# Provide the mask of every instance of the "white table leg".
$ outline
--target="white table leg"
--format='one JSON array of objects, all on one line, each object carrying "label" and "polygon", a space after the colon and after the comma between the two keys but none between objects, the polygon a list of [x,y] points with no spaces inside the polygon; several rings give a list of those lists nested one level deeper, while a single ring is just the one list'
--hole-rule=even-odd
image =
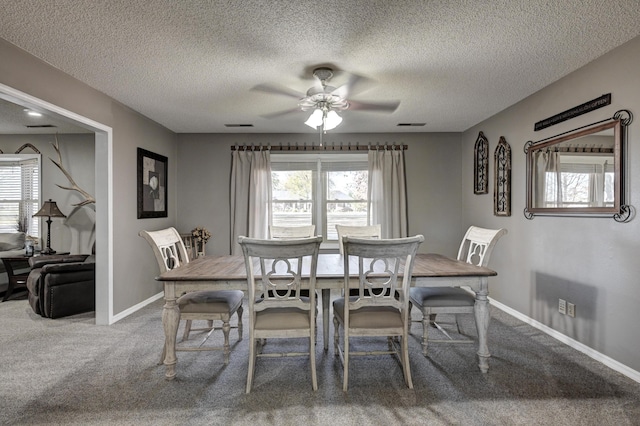
[{"label": "white table leg", "polygon": [[328,351],[329,333],[330,317],[329,313],[330,309],[330,289],[322,289],[322,300],[323,322],[323,338],[324,352]]},{"label": "white table leg", "polygon": [[490,317],[488,294],[488,279],[482,276],[481,280],[480,289],[476,291],[476,298],[474,308],[475,317],[478,336],[478,347],[477,356],[478,354],[479,367],[482,373],[487,373],[489,368],[489,363],[490,353],[488,349],[487,335]]},{"label": "white table leg", "polygon": [[167,380],[171,380],[175,378],[176,372],[176,366],[177,360],[175,346],[177,333],[179,325],[180,315],[179,308],[176,302],[175,291],[171,283],[165,283],[165,304],[163,308],[162,320],[165,336],[165,357],[164,364],[166,368],[165,376]]}]

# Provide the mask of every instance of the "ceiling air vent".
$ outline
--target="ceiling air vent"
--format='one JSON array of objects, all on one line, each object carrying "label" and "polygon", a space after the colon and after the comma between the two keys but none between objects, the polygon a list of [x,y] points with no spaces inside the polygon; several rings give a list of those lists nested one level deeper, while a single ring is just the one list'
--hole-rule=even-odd
[{"label": "ceiling air vent", "polygon": [[253,124],[225,124],[225,127],[253,127]]},{"label": "ceiling air vent", "polygon": [[412,126],[417,127],[425,126],[427,124],[425,123],[398,123],[397,126],[400,127],[408,127]]},{"label": "ceiling air vent", "polygon": [[30,128],[56,128],[57,126],[49,124],[44,124],[42,125],[25,125],[25,127]]}]

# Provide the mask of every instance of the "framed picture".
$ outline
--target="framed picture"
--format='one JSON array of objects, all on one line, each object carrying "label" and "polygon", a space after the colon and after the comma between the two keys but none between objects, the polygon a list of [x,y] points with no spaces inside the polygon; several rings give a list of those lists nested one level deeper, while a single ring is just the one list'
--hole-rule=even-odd
[{"label": "framed picture", "polygon": [[152,218],[167,217],[167,167],[168,161],[167,157],[139,148],[137,150],[137,189],[138,219],[145,218]]}]

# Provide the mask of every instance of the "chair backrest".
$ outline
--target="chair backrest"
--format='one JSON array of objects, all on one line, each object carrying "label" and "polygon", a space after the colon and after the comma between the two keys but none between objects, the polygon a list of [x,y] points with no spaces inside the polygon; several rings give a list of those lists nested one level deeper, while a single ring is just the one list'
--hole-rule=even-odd
[{"label": "chair backrest", "polygon": [[281,239],[304,238],[313,237],[315,230],[315,225],[299,226],[273,226],[273,225],[269,227],[270,235],[271,239]]},{"label": "chair backrest", "polygon": [[479,266],[487,267],[491,254],[496,243],[501,237],[507,233],[507,229],[487,229],[474,226],[470,226],[467,231],[461,243],[459,250],[457,259]]},{"label": "chair backrest", "polygon": [[346,236],[361,238],[372,239],[381,239],[381,224],[365,226],[351,226],[335,224],[336,232],[337,230],[339,244],[340,254],[344,254],[343,241],[343,237]]},{"label": "chair backrest", "polygon": [[[392,306],[402,310],[405,315],[408,311],[408,298],[414,261],[418,246],[425,240],[421,234],[412,237],[393,239],[365,239],[346,236],[343,240],[345,253],[344,258],[344,294],[349,294],[349,282],[352,269],[358,269],[358,295],[349,298],[349,302],[345,304],[345,317],[349,316],[347,310],[357,309],[364,306],[379,305]],[[401,276],[402,282],[398,282]]]},{"label": "chair backrest", "polygon": [[[239,236],[238,242],[243,251],[248,283],[248,296],[250,312],[258,311],[275,307],[296,307],[309,310],[311,306],[315,306],[315,286],[318,254],[322,237],[318,236],[309,238],[278,240],[270,239],[256,239]],[[303,298],[300,293],[303,279],[308,279],[309,298]],[[260,274],[259,284],[256,283],[256,273]],[[260,298],[257,303],[256,295]]]},{"label": "chair backrest", "polygon": [[168,228],[156,231],[149,231],[143,230],[139,232],[139,236],[143,237],[149,244],[152,248],[160,269],[160,274],[189,262],[189,258],[186,249],[178,231],[174,227]]}]

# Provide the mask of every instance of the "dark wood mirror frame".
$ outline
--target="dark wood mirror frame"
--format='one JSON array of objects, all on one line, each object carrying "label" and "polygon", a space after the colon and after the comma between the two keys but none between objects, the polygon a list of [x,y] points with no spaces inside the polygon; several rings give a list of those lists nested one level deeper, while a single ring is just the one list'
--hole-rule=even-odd
[{"label": "dark wood mirror frame", "polygon": [[[524,150],[527,156],[526,163],[527,169],[527,190],[526,207],[523,213],[527,219],[532,219],[536,215],[571,216],[587,216],[610,217],[619,222],[628,222],[634,215],[634,208],[624,203],[625,194],[624,189],[625,179],[624,168],[626,129],[633,119],[630,112],[626,110],[620,110],[611,118],[595,123],[536,142],[529,141],[525,145]],[[561,151],[583,156],[610,156],[613,160],[613,184],[609,192],[613,195],[613,199],[601,205],[595,205],[588,203],[583,207],[574,202],[564,202],[569,205],[552,206],[553,201],[544,206],[540,206],[540,201],[536,202],[536,193],[540,194],[540,189],[536,190],[535,184],[544,179],[534,174],[537,169],[536,160],[543,152],[561,152]],[[613,146],[604,148],[585,143],[585,138],[578,142],[578,139],[603,133],[609,134],[613,131]]]}]

